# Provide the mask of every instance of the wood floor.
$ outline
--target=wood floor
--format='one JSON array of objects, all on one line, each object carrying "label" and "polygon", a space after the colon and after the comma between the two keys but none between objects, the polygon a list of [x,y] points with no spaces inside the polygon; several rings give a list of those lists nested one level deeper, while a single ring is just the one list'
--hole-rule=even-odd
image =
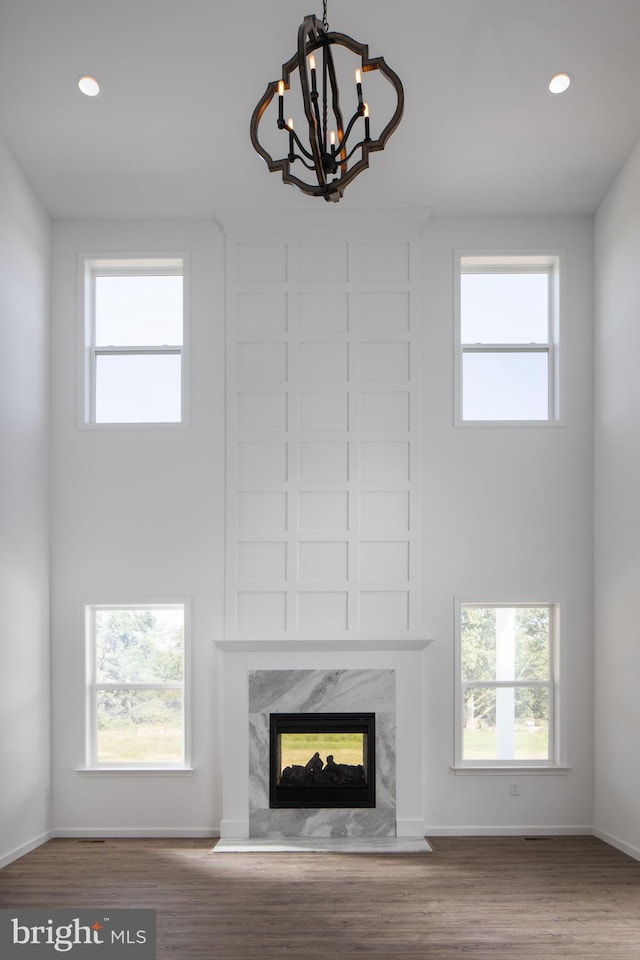
[{"label": "wood floor", "polygon": [[497,838],[434,838],[432,855],[239,854],[211,854],[212,840],[53,840],[0,871],[0,907],[143,907],[157,909],[158,959],[179,958],[186,960],[337,960],[360,957],[375,960],[448,960],[457,956],[470,960],[543,960],[640,960],[640,863],[592,837],[547,839]]}]

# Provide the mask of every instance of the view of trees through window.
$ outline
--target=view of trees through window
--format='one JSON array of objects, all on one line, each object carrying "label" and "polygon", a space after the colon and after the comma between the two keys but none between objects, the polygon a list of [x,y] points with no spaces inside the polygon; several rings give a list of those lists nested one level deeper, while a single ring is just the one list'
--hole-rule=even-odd
[{"label": "view of trees through window", "polygon": [[551,759],[550,714],[552,707],[552,663],[551,658],[552,608],[548,606],[487,606],[463,605],[461,614],[462,710],[462,761],[517,760],[536,760],[547,761]]},{"label": "view of trees through window", "polygon": [[184,607],[171,606],[150,608],[93,608],[95,698],[96,758],[98,763],[183,762],[184,755]]}]

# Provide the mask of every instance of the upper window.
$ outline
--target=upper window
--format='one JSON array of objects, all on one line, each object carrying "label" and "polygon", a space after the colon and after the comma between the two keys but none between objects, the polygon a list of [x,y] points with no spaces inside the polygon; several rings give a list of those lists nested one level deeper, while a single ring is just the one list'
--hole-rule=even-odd
[{"label": "upper window", "polygon": [[161,604],[152,606],[91,605],[87,609],[87,761],[89,767],[184,767],[187,761],[185,709],[185,609],[183,604]]},{"label": "upper window", "polygon": [[457,422],[504,422],[537,423],[557,420],[559,409],[558,380],[558,258],[546,256],[460,256],[459,292]]},{"label": "upper window", "polygon": [[93,424],[129,424],[178,423],[183,420],[183,259],[124,260],[94,259],[85,263],[86,295],[86,339],[85,362],[86,369],[85,422]]},{"label": "upper window", "polygon": [[549,604],[476,604],[464,603],[459,606],[457,739],[456,766],[552,766],[556,761],[554,718],[556,714],[556,659],[557,607]]}]

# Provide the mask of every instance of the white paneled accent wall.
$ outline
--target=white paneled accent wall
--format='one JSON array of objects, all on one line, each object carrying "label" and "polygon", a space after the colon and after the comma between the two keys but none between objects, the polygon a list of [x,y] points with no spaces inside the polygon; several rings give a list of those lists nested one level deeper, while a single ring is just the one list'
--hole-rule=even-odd
[{"label": "white paneled accent wall", "polygon": [[420,303],[418,227],[413,223],[368,229],[267,232],[257,223],[227,230],[228,480],[226,638],[239,640],[374,638],[399,638],[420,634],[419,574],[420,346]]}]

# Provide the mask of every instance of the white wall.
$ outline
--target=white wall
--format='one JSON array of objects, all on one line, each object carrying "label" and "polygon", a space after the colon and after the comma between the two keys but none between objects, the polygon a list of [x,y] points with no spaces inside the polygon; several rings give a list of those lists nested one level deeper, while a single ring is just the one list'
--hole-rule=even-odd
[{"label": "white wall", "polygon": [[49,404],[48,302],[50,225],[48,219],[1,139],[0,142],[0,611],[0,865],[26,851],[47,835],[50,762],[49,721],[49,588],[48,573],[49,527],[48,502]]},{"label": "white wall", "polygon": [[640,724],[640,632],[637,615],[640,592],[640,447],[638,439],[640,422],[640,378],[637,371],[640,352],[639,306],[640,302],[640,145],[633,153],[597,213],[595,231],[596,294],[595,511],[595,717],[595,825],[600,835],[640,859],[640,746],[637,735]]},{"label": "white wall", "polygon": [[[422,392],[422,464],[418,487],[422,500],[422,635],[435,639],[427,652],[425,824],[429,832],[588,830],[592,822],[592,663],[591,600],[592,564],[592,296],[592,219],[511,220],[430,220],[419,243],[424,289],[422,353],[417,355]],[[224,243],[213,224],[68,223],[55,225],[53,269],[54,390],[53,527],[53,584],[55,828],[63,832],[192,831],[215,829],[220,821],[219,722],[212,639],[223,639],[224,515]],[[79,430],[76,423],[77,252],[159,251],[192,251],[192,425],[179,431]],[[82,602],[164,598],[191,597],[194,623],[194,775],[186,779],[85,777],[75,771],[82,761]],[[564,251],[564,321],[566,365],[566,426],[453,428],[453,266],[455,249]],[[511,775],[453,775],[453,677],[454,597],[465,599],[558,600],[562,605],[562,727],[567,773],[520,775],[521,796],[509,797]]]},{"label": "white wall", "polygon": [[[426,300],[424,341],[423,571],[426,635],[436,639],[427,653],[427,759],[426,824],[433,832],[454,829],[472,832],[517,831],[519,827],[542,829],[588,828],[592,821],[592,639],[591,612],[592,540],[592,218],[506,219],[433,219],[425,230],[425,276]],[[452,427],[453,334],[453,251],[457,248],[478,250],[563,251],[564,269],[562,295],[566,426],[492,427]],[[561,722],[568,773],[555,775],[455,775],[450,769],[453,747],[453,600],[558,600],[561,604]],[[519,780],[521,795],[512,799],[509,788],[511,779]]]},{"label": "white wall", "polygon": [[[53,727],[54,824],[58,833],[162,832],[211,832],[220,817],[217,765],[215,679],[212,641],[221,636],[222,602],[224,467],[224,286],[222,237],[214,223],[112,223],[55,223],[53,232],[52,287],[53,370],[52,561]],[[190,274],[190,423],[183,428],[79,429],[77,424],[78,254],[167,252],[187,254]],[[193,774],[158,778],[148,773],[132,777],[104,774],[89,776],[75,772],[84,762],[83,723],[83,680],[84,646],[82,611],[84,602],[154,602],[186,598],[191,601],[192,641]]]}]

